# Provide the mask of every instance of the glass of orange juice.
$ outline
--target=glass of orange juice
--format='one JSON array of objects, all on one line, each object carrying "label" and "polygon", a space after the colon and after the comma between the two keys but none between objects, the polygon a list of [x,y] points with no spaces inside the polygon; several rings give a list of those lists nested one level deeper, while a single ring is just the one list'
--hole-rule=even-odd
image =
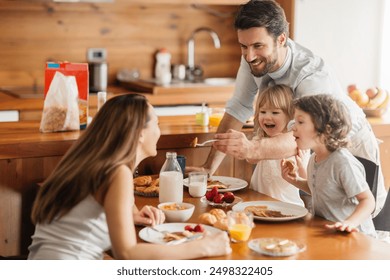
[{"label": "glass of orange juice", "polygon": [[233,242],[244,242],[248,240],[250,236],[253,226],[253,214],[249,212],[241,211],[230,211],[227,213],[228,223],[228,229],[230,237]]},{"label": "glass of orange juice", "polygon": [[223,117],[225,110],[224,108],[212,108],[209,117],[209,125],[213,127],[218,127]]}]

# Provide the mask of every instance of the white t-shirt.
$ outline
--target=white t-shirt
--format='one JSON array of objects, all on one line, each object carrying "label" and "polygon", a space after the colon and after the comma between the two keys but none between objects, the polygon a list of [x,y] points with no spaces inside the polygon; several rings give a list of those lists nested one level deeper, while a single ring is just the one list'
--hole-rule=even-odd
[{"label": "white t-shirt", "polygon": [[92,196],[88,196],[63,217],[48,224],[38,224],[32,237],[33,241],[29,248],[29,254],[28,259],[43,260],[73,260],[82,259],[86,260],[103,259],[103,253],[111,248],[111,242],[109,236],[105,213],[103,208]]}]

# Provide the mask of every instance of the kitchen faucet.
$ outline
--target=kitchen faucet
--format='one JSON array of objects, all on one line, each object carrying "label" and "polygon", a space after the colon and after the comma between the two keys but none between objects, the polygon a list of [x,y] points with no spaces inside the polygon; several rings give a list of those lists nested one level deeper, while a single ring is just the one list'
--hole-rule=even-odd
[{"label": "kitchen faucet", "polygon": [[215,48],[218,49],[222,46],[221,45],[220,40],[216,32],[209,28],[205,27],[201,27],[193,31],[187,43],[188,53],[187,77],[188,80],[194,80],[196,76],[200,76],[204,73],[203,72],[200,68],[196,68],[195,65],[195,35],[200,32],[205,32],[209,33],[213,40]]}]

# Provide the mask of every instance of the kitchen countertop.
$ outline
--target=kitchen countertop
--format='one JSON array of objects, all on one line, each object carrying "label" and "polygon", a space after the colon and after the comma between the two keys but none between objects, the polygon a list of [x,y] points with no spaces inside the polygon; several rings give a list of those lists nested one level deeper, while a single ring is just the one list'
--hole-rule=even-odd
[{"label": "kitchen countertop", "polygon": [[[21,121],[19,122],[8,122],[0,123],[0,158],[28,157],[31,156],[48,155],[53,152],[50,147],[59,149],[63,152],[61,147],[67,149],[79,136],[82,131],[74,131],[50,133],[40,133],[39,130],[40,121]],[[210,138],[216,132],[216,128],[207,126],[200,126],[195,124],[195,115],[189,116],[165,116],[159,117],[159,124],[161,131],[162,138],[174,135],[181,135],[183,142],[171,143],[171,145],[178,148],[183,147],[188,147],[195,136],[199,137],[200,142]],[[390,123],[390,116],[383,119],[379,118],[370,118],[369,121],[374,126],[384,126],[388,127]],[[160,139],[158,146],[162,143],[166,144],[170,141],[164,141]],[[382,129],[378,129],[379,133]]]},{"label": "kitchen countertop", "polygon": [[[79,138],[81,131],[75,131],[48,133],[39,133],[40,121],[23,121],[21,122],[10,122],[0,123],[0,159],[39,156],[46,156],[58,154],[63,154],[64,150],[68,149],[72,143]],[[158,148],[169,148],[171,145],[178,148],[183,147],[189,147],[194,137],[198,137],[201,142],[211,137],[217,128],[200,126],[195,124],[195,116],[165,116],[159,118],[159,124],[161,131],[161,137],[158,143]],[[181,141],[173,143],[169,141],[171,139],[164,139],[170,136],[178,136],[179,134]]]}]

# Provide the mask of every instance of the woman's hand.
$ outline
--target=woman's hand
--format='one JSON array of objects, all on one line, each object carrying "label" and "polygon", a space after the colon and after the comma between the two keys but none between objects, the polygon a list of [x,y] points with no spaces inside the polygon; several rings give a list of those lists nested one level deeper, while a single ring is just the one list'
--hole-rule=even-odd
[{"label": "woman's hand", "polygon": [[205,232],[204,237],[201,239],[197,241],[201,243],[202,244],[198,244],[206,255],[207,256],[220,256],[224,255],[231,254],[232,250],[230,246],[230,240],[227,233],[224,230],[223,232],[213,233]]},{"label": "woman's hand", "polygon": [[137,225],[153,226],[155,225],[162,224],[165,220],[165,216],[163,212],[159,209],[155,207],[146,205],[147,206],[143,206],[141,210],[137,212],[134,212],[134,223]]},{"label": "woman's hand", "polygon": [[327,224],[324,226],[328,229],[334,229],[342,232],[346,232],[350,233],[353,232],[357,232],[359,231],[355,226],[351,224],[347,221],[343,221],[345,222],[337,222],[333,224]]}]

